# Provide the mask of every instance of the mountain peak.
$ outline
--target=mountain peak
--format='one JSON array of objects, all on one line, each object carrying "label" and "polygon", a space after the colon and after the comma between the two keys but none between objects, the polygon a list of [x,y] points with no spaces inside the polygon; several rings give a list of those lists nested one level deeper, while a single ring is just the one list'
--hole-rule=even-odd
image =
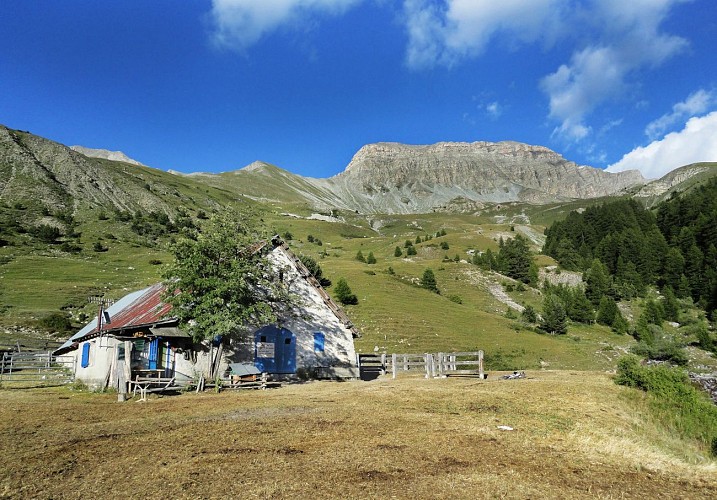
[{"label": "mountain peak", "polygon": [[76,145],[74,146],[70,146],[70,149],[89,157],[106,159],[113,161],[118,161],[144,167],[145,165],[129,157],[120,151],[112,151],[104,149],[99,149],[89,148],[82,146]]}]

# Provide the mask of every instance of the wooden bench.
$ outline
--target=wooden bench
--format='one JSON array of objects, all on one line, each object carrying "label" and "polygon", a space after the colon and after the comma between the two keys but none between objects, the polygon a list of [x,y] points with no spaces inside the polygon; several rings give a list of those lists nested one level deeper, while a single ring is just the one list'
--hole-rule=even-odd
[{"label": "wooden bench", "polygon": [[140,399],[137,401],[146,401],[148,392],[161,392],[168,390],[180,388],[174,384],[175,380],[175,377],[168,378],[164,377],[143,377],[137,374],[135,380],[129,380],[129,385],[134,397],[139,389],[140,395]]},{"label": "wooden bench", "polygon": [[268,376],[266,373],[262,373],[258,376],[253,375],[245,376],[232,375],[228,378],[221,379],[221,385],[222,389],[262,389],[281,387],[282,383],[279,381],[274,381],[268,380]]}]

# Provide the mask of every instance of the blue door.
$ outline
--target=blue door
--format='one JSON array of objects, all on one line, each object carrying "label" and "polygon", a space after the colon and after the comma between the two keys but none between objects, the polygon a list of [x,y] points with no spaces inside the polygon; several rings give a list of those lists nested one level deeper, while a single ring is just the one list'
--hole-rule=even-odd
[{"label": "blue door", "polygon": [[296,337],[291,331],[285,328],[280,328],[274,325],[270,325],[262,328],[255,333],[255,366],[263,372],[269,373],[288,374],[296,372]]}]

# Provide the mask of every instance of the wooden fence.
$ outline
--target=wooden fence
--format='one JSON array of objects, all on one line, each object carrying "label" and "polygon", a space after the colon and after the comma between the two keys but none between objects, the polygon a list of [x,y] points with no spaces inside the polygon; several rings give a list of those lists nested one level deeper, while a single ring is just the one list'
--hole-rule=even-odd
[{"label": "wooden fence", "polygon": [[0,384],[13,384],[13,386],[60,385],[74,382],[74,366],[75,358],[71,356],[54,356],[49,352],[4,352],[0,364]]},{"label": "wooden fence", "polygon": [[444,377],[457,375],[485,377],[483,362],[484,354],[482,350],[473,352],[440,353],[434,354],[429,353],[421,354],[391,354],[390,363],[392,375],[394,380],[400,372],[421,370],[426,378]]}]

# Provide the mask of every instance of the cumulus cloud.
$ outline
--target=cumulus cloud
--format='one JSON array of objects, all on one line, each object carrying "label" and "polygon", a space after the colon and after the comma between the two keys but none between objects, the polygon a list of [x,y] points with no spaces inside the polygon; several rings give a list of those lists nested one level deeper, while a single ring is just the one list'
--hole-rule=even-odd
[{"label": "cumulus cloud", "polygon": [[701,89],[688,96],[686,100],[678,103],[674,105],[671,112],[663,115],[646,126],[645,133],[650,140],[654,140],[662,136],[667,129],[687,118],[702,114],[709,110],[713,106],[717,103],[717,97],[713,92],[709,92]]},{"label": "cumulus cloud", "polygon": [[210,14],[213,41],[217,46],[241,51],[256,43],[265,35],[288,23],[296,22],[318,13],[339,14],[363,0],[212,0],[212,8]]},{"label": "cumulus cloud", "polygon": [[510,44],[534,42],[539,39],[551,38],[554,30],[560,27],[559,19],[564,7],[570,0],[532,0],[528,9],[524,0],[503,0],[499,2],[478,2],[471,0],[404,0],[404,16],[408,34],[407,63],[411,68],[422,68],[443,65],[451,66],[464,57],[480,55],[486,48],[491,39],[499,35],[506,36]]},{"label": "cumulus cloud", "polygon": [[570,63],[561,65],[555,72],[544,77],[541,83],[542,90],[548,95],[550,104],[549,117],[560,122],[554,133],[570,141],[578,141],[589,135],[590,129],[585,123],[585,119],[595,108],[608,100],[622,95],[628,85],[627,81],[630,73],[646,68],[657,66],[686,47],[685,39],[659,32],[660,25],[667,15],[670,7],[683,0],[606,0],[594,3],[594,9],[590,18],[592,23],[606,28],[594,34],[598,41],[573,54]]},{"label": "cumulus cloud", "polygon": [[621,160],[606,169],[611,172],[616,172],[634,169],[640,170],[645,178],[658,178],[679,167],[693,163],[708,161],[717,161],[717,143],[714,139],[717,135],[717,110],[704,116],[690,118],[682,131],[667,134],[662,140],[654,141],[647,146],[637,148],[623,156]]},{"label": "cumulus cloud", "polygon": [[549,99],[549,118],[558,123],[553,134],[573,142],[584,139],[592,132],[585,120],[596,108],[609,100],[622,96],[630,86],[631,76],[639,71],[655,67],[684,49],[687,43],[684,39],[662,32],[660,27],[674,5],[688,0],[587,0],[580,2],[573,0],[532,0],[527,8],[525,0],[503,0],[499,2],[481,2],[474,0],[404,0],[404,16],[408,34],[407,65],[415,69],[429,68],[438,65],[451,66],[466,58],[480,56],[494,40],[511,47],[536,42],[549,47],[557,41],[576,44],[570,59],[542,79],[540,86]]}]

